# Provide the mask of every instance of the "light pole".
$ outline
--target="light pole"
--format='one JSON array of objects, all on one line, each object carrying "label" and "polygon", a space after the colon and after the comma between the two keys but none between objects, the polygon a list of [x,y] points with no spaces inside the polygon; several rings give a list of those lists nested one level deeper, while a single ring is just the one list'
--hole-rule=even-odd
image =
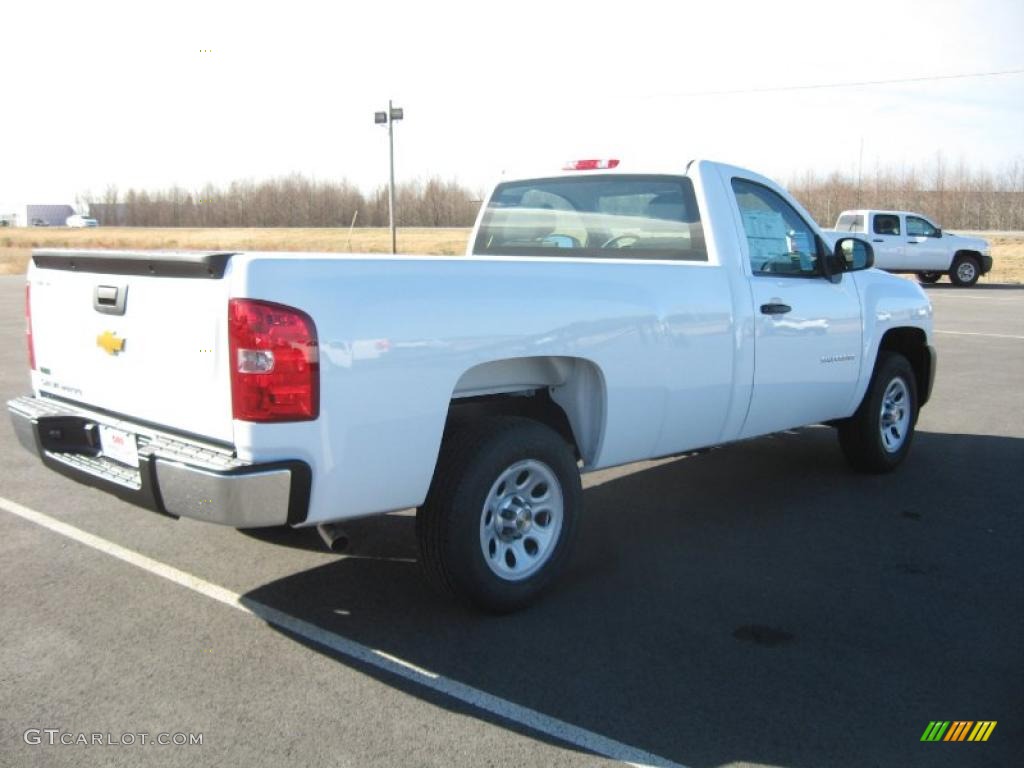
[{"label": "light pole", "polygon": [[394,150],[393,127],[394,121],[403,119],[404,115],[402,108],[394,108],[390,99],[387,112],[380,111],[375,113],[375,124],[387,124],[388,128],[389,148],[389,164],[390,168],[388,201],[389,205],[389,224],[391,232],[392,248],[392,254],[397,254],[397,243],[394,210]]}]

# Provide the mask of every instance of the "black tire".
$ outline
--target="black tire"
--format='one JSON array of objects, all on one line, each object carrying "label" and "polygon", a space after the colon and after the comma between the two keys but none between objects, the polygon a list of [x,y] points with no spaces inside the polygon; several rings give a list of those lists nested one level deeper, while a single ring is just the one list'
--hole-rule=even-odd
[{"label": "black tire", "polygon": [[[840,423],[838,433],[841,448],[850,465],[858,471],[870,473],[884,473],[892,471],[904,460],[912,444],[918,413],[918,399],[914,371],[906,358],[896,352],[882,351],[879,355],[868,389],[860,406],[853,416]],[[906,412],[910,419],[900,432],[897,423],[883,431],[883,402],[890,391],[899,392],[897,381],[902,382],[902,409],[896,404],[889,414]],[[903,437],[896,447],[895,430]]]},{"label": "black tire", "polygon": [[931,271],[917,273],[918,280],[923,284],[933,284],[938,282],[942,278],[943,272]]},{"label": "black tire", "polygon": [[962,255],[955,258],[949,273],[950,280],[955,285],[959,287],[969,287],[976,284],[981,274],[980,266],[977,258],[969,255]]},{"label": "black tire", "polygon": [[[448,427],[428,497],[417,513],[416,526],[422,565],[433,584],[473,607],[492,613],[507,613],[526,607],[550,587],[569,558],[582,502],[581,481],[573,450],[559,433],[537,421],[518,417],[496,415]],[[559,489],[547,489],[554,498],[561,492],[562,510],[560,527],[554,528],[536,563],[528,563],[529,533],[512,532],[509,539],[520,539],[523,546],[523,578],[503,578],[494,569],[503,567],[492,551],[489,565],[483,539],[489,532],[506,557],[513,542],[492,532],[486,502],[504,474],[525,461],[558,483]],[[543,503],[538,503],[532,525],[543,526]],[[548,526],[558,516],[547,512]],[[526,497],[528,491],[514,491]]]}]

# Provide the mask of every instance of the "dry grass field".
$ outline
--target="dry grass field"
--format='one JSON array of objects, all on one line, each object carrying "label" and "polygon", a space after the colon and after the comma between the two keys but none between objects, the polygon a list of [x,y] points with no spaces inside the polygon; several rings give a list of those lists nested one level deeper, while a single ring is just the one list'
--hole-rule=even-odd
[{"label": "dry grass field", "polygon": [[[353,253],[390,253],[390,231],[385,228],[358,228],[353,230],[350,238],[348,229],[318,228],[158,228],[101,227],[86,229],[51,228],[16,228],[0,230],[0,274],[19,274],[25,271],[32,248],[50,247],[73,248],[301,251]],[[470,228],[405,228],[398,231],[397,239],[399,252],[412,254],[455,255],[464,253]]]},{"label": "dry grass field", "polygon": [[[33,247],[141,249],[256,250],[281,251],[311,251],[369,253],[386,253],[390,251],[390,237],[387,228],[366,228],[353,230],[351,237],[346,229],[274,228],[109,228],[88,229],[42,228],[0,229],[0,274],[23,274]],[[398,231],[398,248],[401,253],[452,255],[464,253],[469,232],[469,228],[409,228]],[[1024,233],[994,233],[986,236],[992,244],[995,263],[993,271],[982,279],[982,283],[1024,283]]]},{"label": "dry grass field", "polygon": [[981,280],[987,283],[1024,283],[1024,233],[972,233],[986,238],[992,246],[992,253],[994,261],[993,270]]}]

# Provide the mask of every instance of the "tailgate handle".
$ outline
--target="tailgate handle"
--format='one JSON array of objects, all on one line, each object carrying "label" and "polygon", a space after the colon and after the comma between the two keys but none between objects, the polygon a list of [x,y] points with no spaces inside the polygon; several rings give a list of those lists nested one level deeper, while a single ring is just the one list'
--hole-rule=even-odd
[{"label": "tailgate handle", "polygon": [[96,285],[94,289],[93,304],[95,310],[104,314],[123,315],[125,311],[127,284],[120,285]]}]

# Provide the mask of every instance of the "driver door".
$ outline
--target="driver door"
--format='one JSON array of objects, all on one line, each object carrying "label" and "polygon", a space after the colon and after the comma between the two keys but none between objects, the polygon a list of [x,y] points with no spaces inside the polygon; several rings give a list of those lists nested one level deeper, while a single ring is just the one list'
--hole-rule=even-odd
[{"label": "driver door", "polygon": [[861,365],[861,303],[852,275],[843,275],[834,283],[820,271],[826,248],[812,227],[780,194],[758,183],[734,177],[732,186],[742,221],[750,269],[749,277],[754,309],[755,339],[755,370],[751,403],[740,437],[750,437],[845,416],[855,392]]},{"label": "driver door", "polygon": [[942,272],[949,268],[950,262],[950,257],[942,243],[940,230],[922,217],[906,215],[907,229],[907,263],[909,268],[914,269]]}]

